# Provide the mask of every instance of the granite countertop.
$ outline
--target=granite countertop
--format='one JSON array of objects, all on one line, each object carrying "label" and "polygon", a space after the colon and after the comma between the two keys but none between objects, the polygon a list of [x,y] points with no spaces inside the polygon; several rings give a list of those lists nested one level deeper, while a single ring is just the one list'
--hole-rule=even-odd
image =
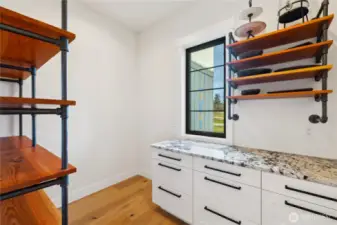
[{"label": "granite countertop", "polygon": [[286,176],[292,178],[304,180],[335,187],[337,187],[337,160],[326,159],[314,157],[269,151],[257,149],[234,146],[232,146],[198,141],[184,140],[169,140],[150,145],[153,147],[183,154],[196,156],[212,160],[248,168],[254,169]]}]

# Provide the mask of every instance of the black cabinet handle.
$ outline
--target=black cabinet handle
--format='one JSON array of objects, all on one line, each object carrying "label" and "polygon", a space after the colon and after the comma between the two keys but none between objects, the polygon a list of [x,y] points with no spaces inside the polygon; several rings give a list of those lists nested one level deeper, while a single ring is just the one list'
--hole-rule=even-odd
[{"label": "black cabinet handle", "polygon": [[227,171],[221,170],[216,168],[210,167],[206,165],[205,164],[205,168],[208,169],[223,173],[225,173],[231,175],[237,176],[239,177],[242,175],[239,173],[235,173]]},{"label": "black cabinet handle", "polygon": [[181,159],[168,156],[162,154],[158,154],[158,156],[169,159],[177,161],[181,161]]},{"label": "black cabinet handle", "polygon": [[328,200],[332,201],[337,202],[337,199],[321,195],[309,192],[294,188],[290,187],[286,185],[285,188],[285,189],[296,192],[309,195],[320,198],[327,200]]},{"label": "black cabinet handle", "polygon": [[336,220],[337,222],[337,217],[332,216],[327,214],[316,211],[300,206],[290,203],[287,201],[285,201],[285,204],[288,206],[302,210],[308,212],[318,215],[334,220]]},{"label": "black cabinet handle", "polygon": [[225,216],[217,212],[210,209],[206,206],[204,208],[205,210],[214,214],[227,220],[236,224],[241,225],[241,221],[237,221],[231,218]]},{"label": "black cabinet handle", "polygon": [[181,171],[181,169],[179,169],[169,166],[165,165],[161,163],[157,164],[162,167],[163,167],[173,170],[177,171]]},{"label": "black cabinet handle", "polygon": [[218,181],[211,179],[207,177],[203,178],[208,181],[222,185],[228,187],[238,190],[241,190],[241,187],[237,186],[235,186],[228,184]]},{"label": "black cabinet handle", "polygon": [[178,198],[181,198],[182,196],[183,195],[179,195],[165,189],[160,186],[157,188],[160,189],[160,190],[165,192]]}]

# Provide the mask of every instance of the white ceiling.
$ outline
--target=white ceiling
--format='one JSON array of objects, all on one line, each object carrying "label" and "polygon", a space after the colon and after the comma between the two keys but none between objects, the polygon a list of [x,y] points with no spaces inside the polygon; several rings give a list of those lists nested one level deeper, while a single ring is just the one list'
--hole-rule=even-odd
[{"label": "white ceiling", "polygon": [[123,23],[128,27],[135,31],[139,32],[149,27],[155,23],[173,14],[178,10],[182,10],[186,7],[190,6],[194,2],[199,0],[81,0],[84,1],[97,12],[104,14]]}]

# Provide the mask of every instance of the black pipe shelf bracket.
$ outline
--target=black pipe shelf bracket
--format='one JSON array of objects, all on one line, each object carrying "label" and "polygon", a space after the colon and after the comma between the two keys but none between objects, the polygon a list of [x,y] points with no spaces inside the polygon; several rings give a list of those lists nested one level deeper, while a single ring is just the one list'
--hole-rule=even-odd
[{"label": "black pipe shelf bracket", "polygon": [[[239,120],[239,115],[235,114],[232,113],[232,105],[237,103],[237,100],[235,99],[229,99],[227,100],[228,106],[227,104],[228,109],[227,111],[229,120],[233,120],[235,121]],[[232,95],[232,89],[237,89],[237,85],[233,83],[230,82],[228,86],[228,97],[231,97]],[[231,79],[236,71],[235,69],[230,66],[228,66],[228,78]],[[236,52],[235,54],[232,50],[233,49],[229,49],[228,52],[229,57],[228,58],[230,63],[232,61],[233,57],[237,58]],[[236,41],[234,37],[232,32],[230,32],[229,35],[229,44],[236,43]]]},{"label": "black pipe shelf bracket", "polygon": [[[34,147],[36,144],[36,115],[59,115],[61,118],[62,134],[61,165],[62,169],[68,169],[68,106],[60,106],[60,108],[52,109],[37,108],[33,106],[30,108],[16,108],[0,107],[0,115],[19,115],[19,132],[21,137],[23,134],[23,127],[22,115],[31,115],[32,119],[32,141]],[[62,100],[67,100],[67,57],[69,40],[65,37],[61,37],[58,39],[52,38],[36,33],[20,28],[14,27],[0,22],[0,29],[8,32],[27,37],[51,44],[58,46],[61,52],[61,74]],[[12,198],[42,189],[56,185],[60,185],[62,193],[62,204],[61,208],[62,220],[62,225],[68,225],[68,184],[69,182],[68,175],[64,175],[59,178],[16,190],[11,192],[0,195],[0,201]],[[0,68],[29,72],[31,75],[31,85],[32,83],[31,97],[36,99],[36,68],[32,66],[29,68],[4,64],[0,63]],[[62,29],[67,31],[68,25],[68,0],[61,0],[61,7]],[[19,85],[19,97],[23,97],[23,80],[21,79],[0,78],[0,81],[20,84]]]}]

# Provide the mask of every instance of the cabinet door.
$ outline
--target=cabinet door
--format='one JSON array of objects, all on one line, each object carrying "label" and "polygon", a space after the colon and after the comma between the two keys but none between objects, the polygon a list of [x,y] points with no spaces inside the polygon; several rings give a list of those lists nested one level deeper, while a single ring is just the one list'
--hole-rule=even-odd
[{"label": "cabinet door", "polygon": [[267,191],[263,191],[262,196],[262,224],[265,225],[324,225],[337,225],[337,211],[332,209],[327,208],[289,197],[273,193]]}]

